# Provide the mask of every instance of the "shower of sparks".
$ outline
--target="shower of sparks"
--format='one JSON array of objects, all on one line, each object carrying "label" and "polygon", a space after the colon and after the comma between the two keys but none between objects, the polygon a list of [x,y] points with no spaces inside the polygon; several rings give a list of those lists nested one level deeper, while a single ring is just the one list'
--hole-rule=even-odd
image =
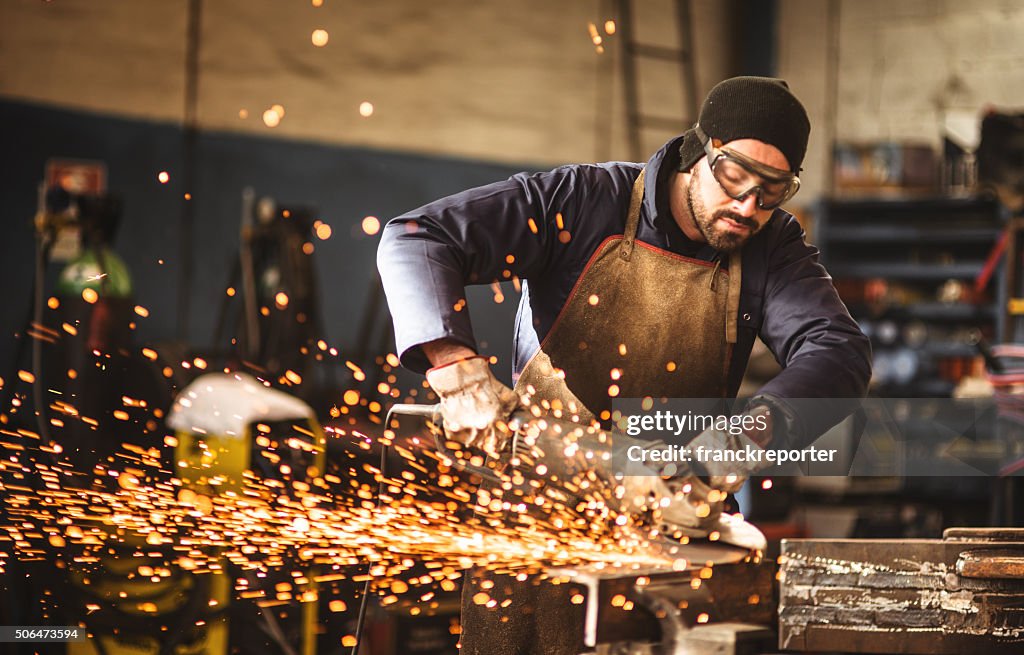
[{"label": "shower of sparks", "polygon": [[[0,575],[15,562],[45,563],[89,583],[116,559],[118,570],[131,566],[128,576],[160,582],[178,575],[231,575],[235,597],[269,605],[322,599],[332,612],[349,612],[355,604],[332,597],[340,580],[358,584],[371,579],[382,604],[401,603],[429,610],[435,593],[457,591],[463,570],[472,566],[521,575],[583,568],[631,575],[646,570],[689,571],[678,541],[665,540],[657,530],[657,502],[637,515],[620,500],[623,489],[596,473],[594,463],[605,456],[592,446],[595,437],[559,406],[543,401],[533,412],[514,457],[488,472],[498,481],[484,483],[465,468],[484,466],[483,457],[451,442],[437,449],[438,429],[408,417],[386,423],[385,410],[390,404],[437,401],[426,383],[402,390],[395,374],[401,362],[394,352],[358,364],[323,339],[305,345],[303,353],[332,361],[351,377],[335,396],[323,442],[299,424],[284,439],[265,423],[254,424],[248,469],[231,477],[213,468],[223,447],[196,425],[191,435],[169,433],[162,426],[166,411],[126,389],[109,417],[91,416],[75,405],[76,395],[47,385],[48,436],[34,427],[28,395],[13,390],[10,405],[0,409]],[[146,346],[137,352],[168,380],[187,370],[218,370],[220,365],[192,355],[172,357]],[[61,442],[71,429],[94,435],[95,444],[120,444],[118,432],[135,426],[148,436],[146,445],[123,443],[84,465],[80,437]],[[78,331],[66,322],[62,333],[38,325],[33,337],[50,341]],[[304,376],[290,369],[274,381],[285,388],[301,386]],[[370,434],[357,431],[356,412],[369,411]],[[12,385],[37,383],[35,373],[21,369]],[[327,450],[326,471],[308,462],[314,453]],[[379,220],[368,215],[361,226],[368,235],[380,230]],[[697,589],[711,568],[693,572],[691,583]],[[384,445],[392,451],[385,472],[378,467]],[[499,602],[484,590],[479,601],[490,608]],[[274,298],[279,310],[289,306],[283,291]],[[81,367],[66,371],[69,381],[86,374]],[[93,350],[98,369],[111,357]],[[82,298],[95,303],[97,292],[86,288]],[[146,318],[150,311],[138,304],[134,314]],[[157,610],[144,603],[134,609],[151,614]],[[502,301],[498,282],[492,285],[496,303]],[[259,583],[267,575],[277,576],[274,585]],[[613,382],[622,376],[618,367],[609,373]],[[61,303],[53,297],[47,306],[55,311]],[[460,299],[454,309],[463,311],[467,301]]]},{"label": "shower of sparks", "polygon": [[359,112],[361,116],[366,117],[370,117],[374,112],[374,106],[371,102],[365,101],[360,104],[359,108]]},{"label": "shower of sparks", "polygon": [[170,178],[169,173],[166,171],[159,172],[157,177],[159,182],[162,184],[168,183]]},{"label": "shower of sparks", "polygon": [[[160,448],[123,444],[117,455],[98,462],[90,471],[76,470],[68,459],[59,459],[60,448],[41,444],[35,432],[0,430],[6,447],[0,462],[0,487],[6,525],[0,525],[0,541],[12,545],[15,557],[27,561],[51,561],[85,579],[101,573],[114,557],[128,562],[140,579],[164,580],[183,571],[194,575],[231,573],[238,598],[264,598],[274,602],[324,599],[332,611],[346,611],[345,601],[331,600],[325,582],[372,580],[382,603],[422,604],[434,596],[434,588],[453,593],[464,569],[475,565],[498,573],[533,572],[583,566],[604,571],[680,570],[687,566],[672,552],[649,541],[650,534],[610,507],[615,490],[605,485],[589,466],[594,454],[577,444],[575,433],[566,433],[553,452],[542,453],[529,438],[509,471],[494,470],[501,484],[485,487],[460,469],[466,464],[482,465],[481,457],[446,444],[455,451],[442,455],[427,446],[434,438],[427,433],[403,442],[388,428],[377,438],[333,428],[328,437],[346,445],[347,460],[309,477],[287,463],[290,450],[303,448],[301,439],[271,440],[268,426],[260,424],[256,444],[264,446],[263,457],[273,465],[273,478],[245,471],[239,480],[204,472],[209,451],[196,462],[167,464]],[[114,414],[125,422],[146,409],[146,403],[124,396],[125,410]],[[294,581],[255,589],[253,576],[290,574]],[[383,476],[371,451],[387,444],[395,454]],[[70,421],[89,421],[69,404],[58,400],[50,408]],[[554,456],[564,464],[548,467],[541,460]],[[178,438],[167,435],[163,446],[178,446]],[[0,557],[0,572],[12,562]]]},{"label": "shower of sparks", "polygon": [[329,35],[327,31],[323,29],[315,29],[311,35],[311,41],[314,46],[319,47],[325,46],[329,40]]}]

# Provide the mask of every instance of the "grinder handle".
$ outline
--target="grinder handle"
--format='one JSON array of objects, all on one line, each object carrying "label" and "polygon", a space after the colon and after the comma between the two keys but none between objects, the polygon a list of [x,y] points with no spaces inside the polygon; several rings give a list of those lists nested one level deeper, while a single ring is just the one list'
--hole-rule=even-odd
[{"label": "grinder handle", "polygon": [[[479,476],[491,482],[500,484],[503,480],[491,470],[483,466],[475,466],[460,459],[446,447],[441,432],[434,432],[435,448],[437,452],[452,462],[456,468]],[[439,428],[443,428],[443,418],[441,414],[441,404],[430,405],[422,404],[396,404],[389,410],[389,416],[394,414],[424,418],[435,424]],[[385,423],[390,424],[390,417]],[[515,435],[513,436],[513,448],[514,444]]]},{"label": "grinder handle", "polygon": [[390,410],[390,413],[408,416],[414,416],[432,419],[437,416],[440,421],[440,404],[426,405],[428,404],[394,404]]}]

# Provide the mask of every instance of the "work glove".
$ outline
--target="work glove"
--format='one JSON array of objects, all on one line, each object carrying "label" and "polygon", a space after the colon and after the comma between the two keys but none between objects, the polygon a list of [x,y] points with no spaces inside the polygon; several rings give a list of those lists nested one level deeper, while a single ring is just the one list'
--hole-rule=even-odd
[{"label": "work glove", "polygon": [[625,474],[618,479],[622,492],[622,510],[631,514],[648,511],[652,512],[664,531],[671,532],[678,530],[688,536],[699,536],[705,534],[721,513],[720,495],[724,501],[725,494],[712,489],[686,468],[682,471],[673,468],[673,477],[662,476],[659,471],[641,464],[630,463],[627,467]]},{"label": "work glove", "polygon": [[520,398],[514,391],[495,378],[485,357],[475,356],[428,370],[426,376],[428,383],[440,398],[441,412],[446,439],[468,446],[480,449],[492,456],[497,456],[505,447],[512,434],[507,423],[514,409],[520,405]]},{"label": "work glove", "polygon": [[687,445],[694,460],[694,469],[706,474],[710,487],[729,493],[737,493],[751,474],[768,467],[770,464],[761,452],[759,458],[748,458],[744,461],[717,461],[712,457],[701,461],[697,460],[698,452],[711,453],[727,450],[757,452],[762,450],[772,438],[772,422],[771,411],[767,406],[759,405],[748,411],[747,415],[755,418],[752,429],[737,433],[714,429],[705,430]]},{"label": "work glove", "polygon": [[[614,513],[637,518],[638,522],[660,532],[666,540],[677,544],[685,539],[710,539],[752,550],[764,550],[766,546],[764,535],[740,516],[725,514],[722,509],[729,493],[710,486],[695,473],[687,462],[656,463],[640,461],[627,455],[632,446],[654,449],[665,448],[664,442],[639,440],[620,432],[607,432],[561,419],[545,417],[520,423],[519,430],[526,459],[536,461],[526,465],[535,472],[534,463],[542,462],[546,469],[547,481],[567,496],[569,507],[578,503],[572,500],[573,493],[582,494],[576,501],[589,499],[583,489],[604,489],[597,493]],[[592,479],[598,483],[596,487],[589,486]]]},{"label": "work glove", "polygon": [[[623,511],[629,514],[649,513],[651,520],[665,537],[678,540],[684,537],[694,539],[712,538],[725,543],[753,550],[764,550],[767,545],[764,535],[754,526],[738,515],[732,515],[722,512],[729,493],[705,482],[684,463],[671,465],[671,469],[658,471],[639,464],[627,466],[626,473],[619,481],[623,494],[621,498]],[[671,473],[671,477],[666,477],[660,473]]]}]

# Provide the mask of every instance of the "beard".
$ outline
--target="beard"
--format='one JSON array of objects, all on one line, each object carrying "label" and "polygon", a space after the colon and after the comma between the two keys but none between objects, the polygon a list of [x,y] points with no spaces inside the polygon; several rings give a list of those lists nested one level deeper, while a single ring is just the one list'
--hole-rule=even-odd
[{"label": "beard", "polygon": [[[758,224],[752,219],[734,212],[727,209],[722,209],[709,213],[699,192],[699,175],[703,173],[701,167],[695,167],[690,180],[687,191],[687,201],[690,212],[698,229],[704,237],[707,243],[720,252],[729,253],[739,250],[745,242],[759,230]],[[737,233],[717,226],[719,218],[725,218],[750,229],[745,233]]]}]

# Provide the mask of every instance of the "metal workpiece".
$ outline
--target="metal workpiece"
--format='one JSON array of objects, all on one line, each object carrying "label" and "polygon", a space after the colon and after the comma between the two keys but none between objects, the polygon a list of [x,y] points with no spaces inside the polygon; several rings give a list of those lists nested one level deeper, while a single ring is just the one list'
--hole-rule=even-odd
[{"label": "metal workpiece", "polygon": [[776,569],[774,563],[751,555],[737,561],[727,561],[736,549],[723,545],[693,545],[690,554],[718,555],[722,559],[717,563],[711,560],[693,560],[686,571],[649,571],[642,575],[617,573],[579,575],[575,581],[588,583],[588,619],[593,615],[595,622],[588,620],[585,643],[592,655],[753,655],[771,651],[777,641],[774,629],[775,605],[773,587]]},{"label": "metal workpiece", "polygon": [[991,529],[948,529],[943,539],[899,540],[878,539],[860,540],[800,539],[782,542],[779,618],[780,648],[799,651],[834,650],[837,643],[843,643],[843,652],[945,654],[972,652],[1021,653],[1024,646],[1024,529]]}]

